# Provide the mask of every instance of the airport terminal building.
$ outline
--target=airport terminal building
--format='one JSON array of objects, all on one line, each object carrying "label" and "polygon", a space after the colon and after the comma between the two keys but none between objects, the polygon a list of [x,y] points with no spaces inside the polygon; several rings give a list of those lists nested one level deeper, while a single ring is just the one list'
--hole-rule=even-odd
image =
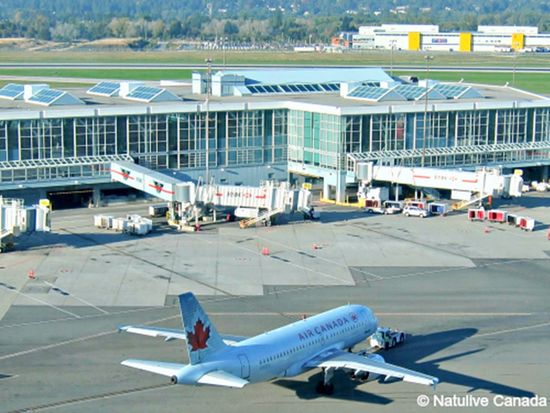
[{"label": "airport terminal building", "polygon": [[194,74],[192,83],[166,82],[154,86],[138,82],[102,82],[89,89],[56,90],[44,85],[9,84],[0,89],[0,191],[2,195],[24,197],[30,202],[45,197],[56,199],[80,193],[95,199],[116,189],[117,185],[110,182],[109,167],[110,161],[129,160],[156,170],[165,170],[184,178],[230,184],[256,185],[262,180],[288,180],[300,184],[305,181],[319,185],[324,198],[345,201],[346,189],[355,183],[354,163],[365,160],[399,165],[468,168],[490,165],[506,168],[525,168],[537,178],[547,178],[550,161],[550,98],[509,87],[441,83],[433,81],[410,83],[392,78],[381,69],[357,68],[353,69],[279,69],[220,71],[210,77],[204,73]]},{"label": "airport terminal building", "polygon": [[[448,32],[441,32],[438,25],[414,24],[383,24],[379,26],[360,26],[357,33],[352,33],[350,47],[356,50],[386,49],[418,51],[465,52],[480,52],[543,51],[550,50],[550,33],[540,33],[536,26],[493,26],[479,25],[476,31]],[[332,44],[341,44],[336,37]]]}]

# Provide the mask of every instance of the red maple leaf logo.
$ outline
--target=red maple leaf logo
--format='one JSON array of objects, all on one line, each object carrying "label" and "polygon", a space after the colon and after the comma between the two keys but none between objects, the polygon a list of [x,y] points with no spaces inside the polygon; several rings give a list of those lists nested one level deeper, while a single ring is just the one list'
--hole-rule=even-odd
[{"label": "red maple leaf logo", "polygon": [[195,351],[207,348],[207,342],[210,336],[210,327],[205,328],[204,324],[199,318],[194,326],[194,332],[187,331],[187,338],[188,344],[192,347],[191,351]]}]

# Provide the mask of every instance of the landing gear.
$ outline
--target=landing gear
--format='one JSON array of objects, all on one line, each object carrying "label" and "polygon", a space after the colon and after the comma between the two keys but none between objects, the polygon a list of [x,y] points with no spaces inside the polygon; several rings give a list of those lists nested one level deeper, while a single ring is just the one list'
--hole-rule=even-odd
[{"label": "landing gear", "polygon": [[334,386],[331,382],[332,379],[334,374],[333,370],[335,369],[331,368],[323,368],[324,375],[324,379],[320,381],[319,381],[316,387],[316,392],[320,394],[331,395],[333,394],[334,390]]}]

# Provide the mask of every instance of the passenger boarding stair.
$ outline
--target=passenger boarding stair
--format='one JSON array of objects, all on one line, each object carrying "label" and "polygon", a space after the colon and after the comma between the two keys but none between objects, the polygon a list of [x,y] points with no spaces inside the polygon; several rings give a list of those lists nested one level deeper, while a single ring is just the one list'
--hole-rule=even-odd
[{"label": "passenger boarding stair", "polygon": [[261,222],[264,222],[266,226],[270,226],[273,218],[278,215],[284,213],[284,209],[281,208],[279,209],[268,210],[260,214],[256,217],[241,220],[239,223],[240,228],[244,229],[255,225]]},{"label": "passenger boarding stair", "polygon": [[480,203],[484,200],[488,198],[491,194],[476,194],[478,195],[473,197],[469,200],[465,200],[455,203],[451,206],[451,209],[455,211],[461,210],[466,208],[473,204]]}]

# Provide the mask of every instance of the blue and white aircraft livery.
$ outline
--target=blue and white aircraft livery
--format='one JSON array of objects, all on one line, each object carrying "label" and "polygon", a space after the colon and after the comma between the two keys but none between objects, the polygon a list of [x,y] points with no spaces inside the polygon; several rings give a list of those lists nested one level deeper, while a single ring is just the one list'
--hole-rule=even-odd
[{"label": "blue and white aircraft livery", "polygon": [[324,379],[317,386],[317,392],[330,394],[333,390],[332,381],[334,370],[343,369],[351,372],[352,377],[366,381],[383,376],[421,384],[436,386],[438,378],[386,363],[380,355],[363,352],[351,353],[352,347],[374,334],[378,326],[378,321],[370,309],[360,305],[346,305],[290,324],[254,337],[220,335],[192,293],[187,293],[179,295],[179,300],[184,330],[138,326],[122,326],[119,330],[154,337],[164,337],[166,341],[180,338],[186,341],[190,364],[183,364],[131,359],[123,361],[122,365],[170,377],[173,383],[195,385],[211,385],[241,388],[248,384],[271,380],[276,378],[296,376],[314,368],[321,368],[324,372]]}]

